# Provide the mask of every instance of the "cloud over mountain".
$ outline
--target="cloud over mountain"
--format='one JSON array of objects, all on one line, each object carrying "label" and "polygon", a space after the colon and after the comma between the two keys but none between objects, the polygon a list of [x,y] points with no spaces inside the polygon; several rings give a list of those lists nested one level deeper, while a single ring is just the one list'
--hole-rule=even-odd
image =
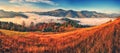
[{"label": "cloud over mountain", "polygon": [[11,3],[17,3],[24,2],[28,2],[39,3],[43,3],[51,5],[56,5],[56,3],[55,3],[50,0],[10,0]]}]

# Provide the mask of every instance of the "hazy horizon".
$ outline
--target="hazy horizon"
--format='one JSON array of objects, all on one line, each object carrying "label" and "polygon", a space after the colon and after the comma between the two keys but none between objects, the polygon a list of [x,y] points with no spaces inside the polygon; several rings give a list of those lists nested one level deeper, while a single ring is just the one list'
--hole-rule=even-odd
[{"label": "hazy horizon", "polygon": [[[1,18],[0,21],[6,22],[10,22],[22,25],[23,24],[23,20],[28,28],[28,25],[29,27],[32,21],[35,25],[39,23],[54,23],[52,22],[57,23],[61,23],[61,24],[67,21],[61,19],[66,17],[59,17],[49,16],[43,15],[39,15],[32,13],[23,13],[29,17],[27,18],[21,17],[7,18]],[[71,20],[79,21],[79,23],[77,24],[86,25],[94,26],[98,25],[108,22],[108,21],[116,19],[117,18],[109,18],[105,17],[107,18],[67,18]],[[16,20],[17,20],[17,21],[16,22]],[[51,20],[52,20],[52,21],[51,22]]]},{"label": "hazy horizon", "polygon": [[0,10],[10,11],[19,12],[33,12],[31,11],[42,12],[49,11],[57,9],[71,10],[80,11],[84,10],[93,11],[101,12],[106,13],[110,13],[108,14],[114,13],[118,13],[120,12],[119,8],[120,9],[119,5],[120,1],[118,0],[0,0]]}]

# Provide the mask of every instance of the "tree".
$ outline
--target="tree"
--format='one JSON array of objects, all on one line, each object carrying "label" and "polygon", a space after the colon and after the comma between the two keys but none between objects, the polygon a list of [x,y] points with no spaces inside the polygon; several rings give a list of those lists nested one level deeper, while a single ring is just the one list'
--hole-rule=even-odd
[{"label": "tree", "polygon": [[22,27],[25,27],[26,23],[25,25],[25,21],[22,22]]},{"label": "tree", "polygon": [[31,22],[30,27],[30,31],[34,31],[35,30],[34,23],[35,22]]},{"label": "tree", "polygon": [[34,22],[31,22],[30,27],[31,29],[34,25]]}]

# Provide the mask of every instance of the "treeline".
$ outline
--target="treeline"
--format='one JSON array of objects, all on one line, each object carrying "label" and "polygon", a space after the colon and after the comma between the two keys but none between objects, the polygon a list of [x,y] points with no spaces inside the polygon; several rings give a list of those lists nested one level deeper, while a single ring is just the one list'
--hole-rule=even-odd
[{"label": "treeline", "polygon": [[11,22],[1,22],[0,20],[0,29],[4,29],[16,31],[28,31],[27,27],[25,27],[21,25],[15,24]]},{"label": "treeline", "polygon": [[67,20],[67,22],[63,23],[42,23],[36,24],[36,26],[39,31],[46,32],[61,32],[70,30],[72,28],[79,28],[92,27],[88,25],[81,25],[76,22],[76,21],[71,20]]},{"label": "treeline", "polygon": [[67,25],[71,25],[73,27],[77,28],[81,28],[92,27],[89,25],[83,25],[79,24],[80,22],[81,21],[72,20],[67,18],[63,18],[61,19],[66,21],[65,24]]},{"label": "treeline", "polygon": [[85,26],[77,24],[77,22],[75,21],[67,20],[67,22],[63,23],[39,23],[35,25],[34,22],[31,22],[30,26],[29,27],[25,27],[25,25],[26,25],[24,21],[23,21],[22,25],[11,23],[13,22],[1,22],[0,20],[0,29],[4,29],[8,30],[19,31],[24,32],[35,31],[48,32],[63,32],[69,30],[69,28],[77,28],[90,27],[90,26],[85,25],[87,26]]},{"label": "treeline", "polygon": [[29,27],[25,27],[25,25],[26,25],[24,21],[23,21],[22,25],[11,23],[13,22],[1,22],[0,20],[0,29],[3,29],[15,31],[27,32],[32,31],[36,31],[49,32],[60,32],[65,31],[65,28],[69,27],[73,27],[69,25],[68,25],[64,23],[65,24],[55,23],[39,23],[35,25],[34,24],[32,21]]},{"label": "treeline", "polygon": [[37,29],[33,24],[35,23],[31,22],[31,25],[28,27],[24,26],[26,25],[24,21],[23,21],[22,25],[17,24],[10,22],[1,22],[0,20],[0,29],[3,29],[15,31],[27,32],[32,31],[37,31]]},{"label": "treeline", "polygon": [[[49,32],[62,32],[68,30],[68,28],[72,28],[72,26],[70,25],[65,24],[67,23],[60,24],[62,23],[40,23],[35,26],[40,30],[38,31]],[[67,28],[67,29],[66,30],[66,28]]]}]

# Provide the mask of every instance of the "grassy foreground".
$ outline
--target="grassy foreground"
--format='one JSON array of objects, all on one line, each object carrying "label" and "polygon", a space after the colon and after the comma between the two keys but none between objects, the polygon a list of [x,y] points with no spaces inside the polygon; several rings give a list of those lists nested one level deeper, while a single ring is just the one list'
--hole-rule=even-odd
[{"label": "grassy foreground", "polygon": [[18,36],[23,36],[29,33],[27,32],[21,32],[8,30],[0,29],[1,32],[6,35],[11,36],[17,35]]},{"label": "grassy foreground", "polygon": [[[13,32],[13,33],[9,31],[10,32],[7,32],[3,30],[2,31],[1,33],[0,31],[0,53],[118,53],[120,52],[119,48],[120,48],[119,40],[120,42],[120,18],[112,22],[112,21],[109,22],[101,25],[99,26],[87,28],[80,29],[68,32],[53,34],[41,35],[43,34],[32,33],[32,32],[27,34],[26,36],[24,33],[25,36],[17,36],[16,34],[24,34],[22,33],[21,32],[17,33]],[[2,32],[7,33],[7,34],[12,35],[11,37],[8,36],[3,34]],[[16,35],[16,36],[12,36],[14,35]]]}]

